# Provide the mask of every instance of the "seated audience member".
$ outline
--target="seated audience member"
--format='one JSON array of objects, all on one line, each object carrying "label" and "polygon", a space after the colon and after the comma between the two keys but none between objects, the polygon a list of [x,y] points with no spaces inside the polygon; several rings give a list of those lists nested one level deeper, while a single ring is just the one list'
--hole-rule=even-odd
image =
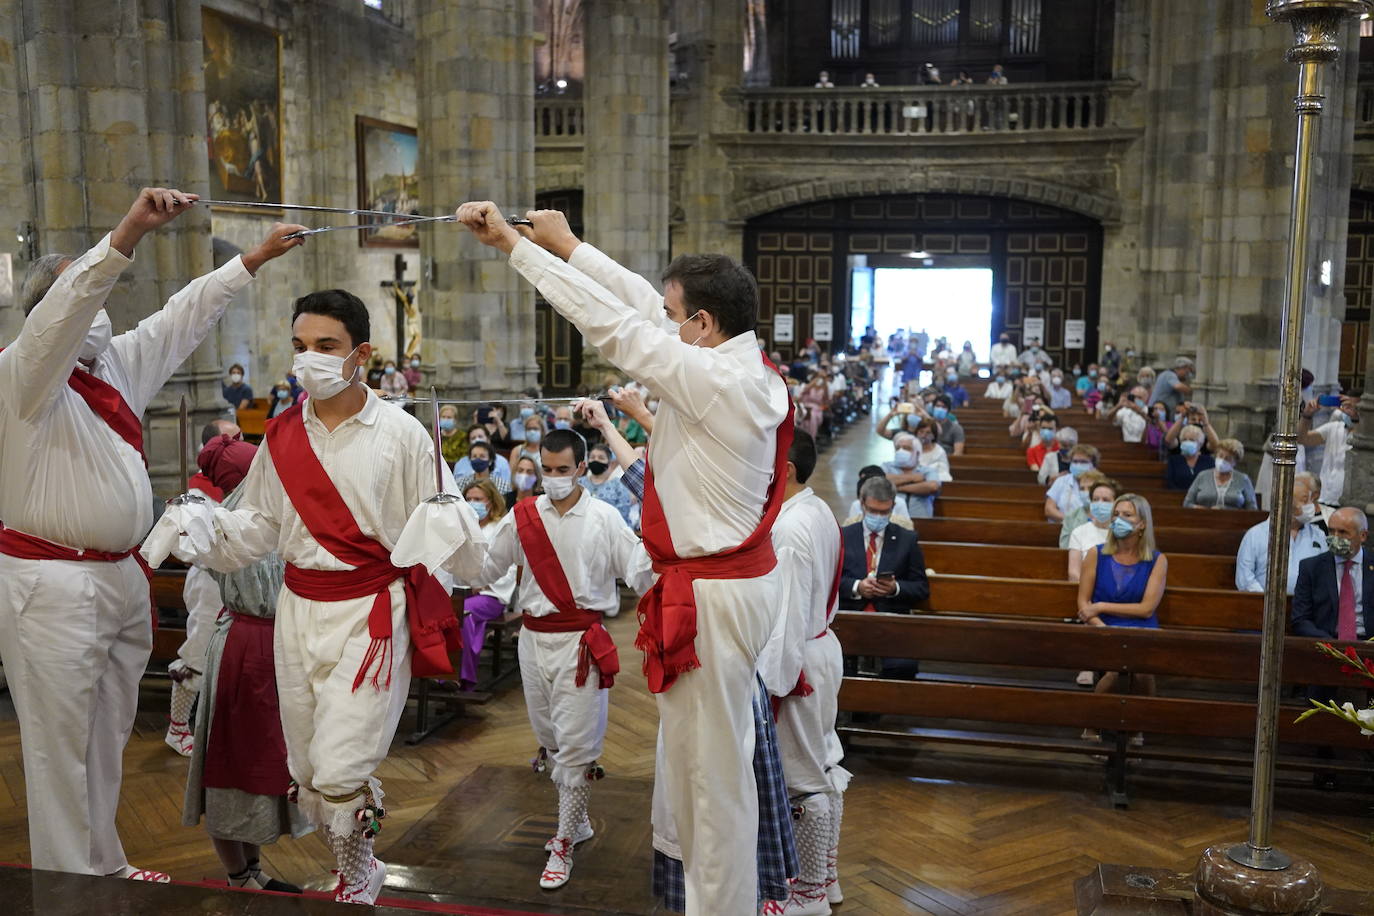
[{"label": "seated audience member", "polygon": [[942,390],[949,402],[948,406],[954,409],[959,409],[965,406],[970,399],[969,393],[960,383],[957,370],[951,365],[945,372]]},{"label": "seated audience member", "polygon": [[977,373],[978,364],[971,341],[966,341],[956,359],[956,366],[958,373],[961,377],[974,377]]},{"label": "seated audience member", "polygon": [[1101,403],[1110,402],[1114,394],[1111,384],[1105,373],[1106,370],[1100,370],[1099,377],[1095,380],[1093,385],[1084,396],[1082,401],[1084,410],[1088,415],[1097,415]]},{"label": "seated audience member", "polygon": [[1099,479],[1088,487],[1087,506],[1079,517],[1085,519],[1070,532],[1067,544],[1067,577],[1069,581],[1080,582],[1083,557],[1089,549],[1105,544],[1111,522],[1112,513],[1116,500],[1121,494],[1119,485],[1114,481],[1099,475]]},{"label": "seated audience member", "polygon": [[1128,392],[1121,395],[1116,404],[1106,416],[1121,430],[1122,440],[1128,443],[1141,443],[1145,436],[1149,414],[1146,402],[1147,393],[1143,387],[1137,385]]},{"label": "seated audience member", "polygon": [[1018,356],[1018,362],[1029,371],[1037,374],[1042,368],[1050,363],[1050,359],[1047,353],[1042,349],[1038,338],[1031,338],[1028,347]]},{"label": "seated audience member", "polygon": [[1341,407],[1331,413],[1331,420],[1315,429],[1311,429],[1312,417],[1320,407],[1314,400],[1303,406],[1298,433],[1299,443],[1305,446],[1323,448],[1319,472],[1322,483],[1322,501],[1333,506],[1339,505],[1344,492],[1346,459],[1351,444],[1351,425],[1359,420],[1357,398],[1341,396]]},{"label": "seated audience member", "polygon": [[1090,520],[1089,505],[1089,493],[1094,485],[1108,479],[1101,471],[1093,470],[1085,473],[1078,477],[1075,482],[1079,491],[1079,498],[1069,510],[1061,524],[1058,540],[1058,548],[1066,549],[1073,530]]},{"label": "seated audience member", "polygon": [[1038,437],[1029,447],[1026,452],[1026,459],[1028,467],[1034,471],[1039,471],[1047,455],[1057,450],[1056,434],[1058,430],[1058,422],[1056,416],[1051,412],[1045,411],[1040,413],[1037,421]]},{"label": "seated audience member", "polygon": [[985,389],[984,398],[996,401],[1005,401],[1011,396],[1013,389],[1002,367],[998,367],[994,379]]},{"label": "seated audience member", "polygon": [[526,455],[522,455],[514,464],[511,483],[513,488],[513,498],[509,501],[512,507],[521,500],[533,497],[542,494],[541,479],[541,462]]},{"label": "seated audience member", "polygon": [[1099,368],[1096,363],[1089,364],[1084,372],[1075,376],[1074,386],[1074,393],[1081,400],[1095,384]]},{"label": "seated audience member", "polygon": [[1178,435],[1179,442],[1177,448],[1169,452],[1166,465],[1165,480],[1167,488],[1177,490],[1189,490],[1200,473],[1212,470],[1215,464],[1213,457],[1204,450],[1205,435],[1200,427],[1190,424],[1182,428]]},{"label": "seated audience member", "polygon": [[1144,439],[1145,445],[1159,455],[1162,461],[1167,455],[1165,440],[1170,427],[1167,407],[1162,403],[1157,403],[1151,406],[1147,421]]},{"label": "seated audience member", "polygon": [[[859,496],[863,512],[863,521],[841,528],[843,561],[839,587],[841,609],[897,613],[908,613],[929,596],[929,588],[924,559],[916,534],[890,522],[896,499],[896,490],[884,476],[864,481]],[[916,661],[909,659],[884,659],[882,665],[883,677],[912,678],[916,672]]]},{"label": "seated audience member", "polygon": [[1073,397],[1069,389],[1065,387],[1063,373],[1057,369],[1050,374],[1050,408],[1056,411],[1072,408]]},{"label": "seated audience member", "polygon": [[1072,447],[1068,454],[1067,471],[1053,478],[1046,495],[1044,509],[1047,520],[1062,522],[1066,516],[1080,502],[1080,491],[1076,481],[1081,475],[1098,469],[1101,454],[1095,446],[1080,444]]},{"label": "seated audience member", "polygon": [[[924,406],[917,397],[915,400],[893,403],[887,413],[879,419],[876,428],[877,434],[886,439],[893,439],[898,432],[913,432],[919,422],[924,411]],[[902,404],[911,404],[910,409],[904,409]]]},{"label": "seated audience member", "polygon": [[459,491],[483,481],[491,481],[506,501],[508,505],[512,505],[513,489],[511,480],[500,473],[495,464],[496,457],[489,443],[484,440],[472,443],[466,457],[468,473],[460,477],[455,472],[455,477]]},{"label": "seated audience member", "polygon": [[990,356],[990,363],[999,369],[1004,369],[1018,362],[1018,355],[1015,345],[1011,343],[1009,335],[1004,332],[999,334],[998,341],[991,347]]},{"label": "seated audience member", "polygon": [[[469,448],[473,445],[481,443],[491,446],[489,434],[485,426],[476,423],[465,432]],[[509,481],[510,477],[510,466],[506,457],[493,451],[491,470],[493,476]],[[470,456],[465,454],[454,464],[453,471],[455,478],[460,480],[464,477],[473,473],[474,469],[471,463]]]},{"label": "seated audience member", "polygon": [[1173,369],[1167,369],[1157,374],[1154,388],[1150,396],[1151,403],[1163,401],[1168,409],[1172,410],[1181,404],[1190,400],[1192,395],[1192,389],[1188,383],[1194,372],[1194,363],[1190,358],[1180,356],[1174,360]]},{"label": "seated audience member", "polygon": [[1175,408],[1173,422],[1165,436],[1165,446],[1171,450],[1177,447],[1184,427],[1190,424],[1195,425],[1204,433],[1204,451],[1214,455],[1220,438],[1210,421],[1209,414],[1202,405],[1187,402]]},{"label": "seated audience member", "polygon": [[502,404],[493,404],[476,409],[474,417],[475,422],[481,424],[487,429],[489,441],[496,450],[509,449],[521,443],[512,437],[505,421],[506,407]]},{"label": "seated audience member", "polygon": [[1368,535],[1368,522],[1366,514],[1353,506],[1337,510],[1330,518],[1326,551],[1303,560],[1299,564],[1291,608],[1291,630],[1294,635],[1317,639],[1350,641],[1374,636],[1374,561],[1364,555],[1363,549]]},{"label": "seated audience member", "polygon": [[524,420],[539,413],[536,402],[532,398],[538,397],[538,390],[532,388],[524,390],[523,394],[527,399],[520,402],[513,417],[508,424],[507,433],[514,442],[524,442]]},{"label": "seated audience member", "polygon": [[1210,472],[1205,471],[1196,474],[1182,504],[1186,507],[1211,508],[1256,509],[1256,502],[1254,488],[1250,478],[1236,468],[1244,455],[1244,445],[1235,439],[1223,439],[1218,443],[1213,467]]},{"label": "seated audience member", "polygon": [[244,381],[244,367],[239,364],[234,364],[230,368],[227,382],[222,383],[222,396],[232,410],[246,409],[250,406],[254,398],[253,389]]},{"label": "seated audience member", "polygon": [[273,387],[270,405],[268,409],[267,418],[270,419],[294,405],[295,400],[289,384],[285,380],[281,380]]},{"label": "seated audience member", "polygon": [[442,457],[452,465],[464,457],[468,447],[468,435],[458,427],[458,413],[457,408],[451,405],[444,405],[439,410],[440,441]]},{"label": "seated audience member", "polygon": [[[459,675],[460,684],[464,690],[471,690],[477,682],[479,657],[484,646],[487,626],[490,622],[501,618],[512,599],[517,582],[517,569],[513,566],[503,576],[464,599],[462,626],[462,651]],[[491,528],[505,515],[508,503],[492,479],[484,479],[469,484],[461,489],[464,498],[477,516],[480,527],[490,535]],[[484,441],[483,447],[490,449]]]},{"label": "seated audience member", "polygon": [[1145,390],[1144,398],[1148,403],[1155,386],[1157,379],[1156,371],[1151,366],[1144,366],[1136,373],[1136,378],[1137,384]]},{"label": "seated audience member", "polygon": [[418,389],[422,382],[421,361],[419,354],[411,354],[407,358],[403,367],[402,372],[410,391],[414,392]]},{"label": "seated audience member", "polygon": [[[867,480],[874,477],[886,477],[885,466],[871,465],[863,468],[859,471],[856,489],[856,498],[850,505],[849,509],[841,523],[842,527],[863,521],[863,508],[858,496]],[[890,521],[895,524],[910,530],[914,528],[913,522],[907,510],[906,501],[901,499],[895,499]]]},{"label": "seated audience member", "polygon": [[893,464],[884,467],[889,479],[899,491],[898,502],[905,502],[908,514],[913,519],[934,517],[935,501],[943,484],[952,480],[947,457],[943,449],[935,441],[935,423],[924,418],[919,424],[915,435],[903,433],[894,438],[896,449]]},{"label": "seated audience member", "polygon": [[602,442],[587,448],[587,473],[579,481],[592,497],[607,503],[619,511],[628,526],[631,522],[631,511],[633,507],[633,498],[620,479],[621,474],[618,464],[613,460],[612,447]]},{"label": "seated audience member", "polygon": [[963,455],[965,448],[966,434],[962,426],[952,412],[953,403],[947,392],[935,396],[925,416],[935,421],[933,428],[937,441],[947,455]]},{"label": "seated audience member", "polygon": [[[1288,594],[1294,594],[1300,562],[1325,551],[1327,534],[1317,523],[1321,519],[1315,503],[1318,487],[1315,475],[1303,472],[1296,475],[1293,488],[1293,514],[1289,525],[1290,549],[1287,588]],[[1247,530],[1237,553],[1235,580],[1237,591],[1263,592],[1266,585],[1270,525],[1268,518]]]},{"label": "seated audience member", "polygon": [[394,360],[386,360],[383,367],[383,373],[380,384],[380,388],[384,396],[395,399],[403,398],[409,393],[410,387],[403,373],[399,371]]},{"label": "seated audience member", "polygon": [[1037,473],[1037,481],[1043,486],[1048,487],[1051,481],[1063,471],[1067,470],[1069,461],[1069,452],[1078,445],[1078,435],[1077,430],[1071,427],[1064,427],[1057,430],[1055,438],[1055,450],[1047,452]]},{"label": "seated audience member", "polygon": [[540,444],[546,432],[544,419],[537,413],[522,420],[523,436],[523,443],[516,445],[510,452],[508,458],[509,465],[514,469],[516,464],[522,459],[529,459],[537,465],[540,461]]},{"label": "seated audience member", "polygon": [[[1105,543],[1089,549],[1083,558],[1078,594],[1078,617],[1088,625],[1158,628],[1157,610],[1165,590],[1167,575],[1167,558],[1156,550],[1150,506],[1142,496],[1126,494],[1117,499],[1113,507],[1111,524]],[[1133,679],[1135,692],[1153,696],[1155,692],[1155,676],[1137,673]],[[1112,692],[1118,680],[1117,672],[1106,672],[1093,689],[1098,693]],[[1082,737],[1089,740],[1101,740],[1096,731],[1088,728]],[[1135,745],[1143,744],[1143,735],[1138,734],[1130,740]]]}]

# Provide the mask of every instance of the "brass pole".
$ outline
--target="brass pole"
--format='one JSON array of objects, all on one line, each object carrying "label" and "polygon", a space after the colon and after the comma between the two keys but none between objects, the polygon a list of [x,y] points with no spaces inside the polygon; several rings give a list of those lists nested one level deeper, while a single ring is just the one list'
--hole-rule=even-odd
[{"label": "brass pole", "polygon": [[1323,65],[1340,57],[1342,33],[1348,19],[1366,13],[1370,6],[1367,0],[1268,0],[1266,13],[1274,20],[1290,22],[1296,41],[1285,57],[1299,66],[1298,92],[1295,101],[1297,124],[1284,310],[1281,327],[1280,400],[1277,431],[1273,438],[1273,473],[1265,599],[1249,841],[1228,848],[1227,857],[1241,865],[1268,871],[1288,869],[1293,860],[1272,846],[1273,791],[1283,644],[1286,628],[1286,589],[1290,544],[1288,530],[1293,508],[1292,488],[1295,472],[1303,327],[1308,292],[1309,234],[1313,164],[1324,97],[1321,82]]}]

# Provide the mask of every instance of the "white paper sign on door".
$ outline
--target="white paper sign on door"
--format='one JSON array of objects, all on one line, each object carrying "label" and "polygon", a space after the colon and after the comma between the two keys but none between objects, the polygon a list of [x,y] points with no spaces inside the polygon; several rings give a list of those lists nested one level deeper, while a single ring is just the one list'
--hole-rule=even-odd
[{"label": "white paper sign on door", "polygon": [[776,314],[773,321],[774,341],[778,343],[792,343],[794,338],[794,316],[790,314]]},{"label": "white paper sign on door", "polygon": [[1044,342],[1044,317],[1026,317],[1023,322],[1023,345],[1028,345],[1033,340],[1038,340],[1043,346]]},{"label": "white paper sign on door", "polygon": [[1086,324],[1085,320],[1077,319],[1070,319],[1065,321],[1065,349],[1081,349],[1085,348]]},{"label": "white paper sign on door", "polygon": [[818,314],[813,316],[813,335],[815,340],[819,342],[828,342],[833,340],[833,315],[828,313]]}]

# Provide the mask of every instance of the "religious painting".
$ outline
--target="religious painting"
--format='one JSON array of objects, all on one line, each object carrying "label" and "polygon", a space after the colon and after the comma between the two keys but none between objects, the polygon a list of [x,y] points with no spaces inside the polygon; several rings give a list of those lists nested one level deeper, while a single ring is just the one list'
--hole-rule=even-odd
[{"label": "religious painting", "polygon": [[[418,157],[417,129],[358,115],[356,122],[358,201],[360,209],[393,213],[401,216],[419,216]],[[388,226],[384,217],[365,216],[360,222],[380,221],[379,227],[360,230],[360,244],[365,247],[420,247],[416,226]]]},{"label": "religious painting", "polygon": [[281,95],[281,34],[265,26],[202,7],[203,53],[207,125],[206,141],[210,175],[209,186],[211,199],[257,203],[282,200]]}]

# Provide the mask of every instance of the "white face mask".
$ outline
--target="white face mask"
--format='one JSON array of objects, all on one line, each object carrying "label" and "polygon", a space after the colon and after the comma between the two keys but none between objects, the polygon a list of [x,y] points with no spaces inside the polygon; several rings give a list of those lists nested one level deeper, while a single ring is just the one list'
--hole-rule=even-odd
[{"label": "white face mask", "polygon": [[577,484],[577,478],[572,476],[562,477],[544,476],[543,481],[544,492],[553,500],[563,500],[572,494]]},{"label": "white face mask", "polygon": [[292,372],[311,398],[326,400],[343,392],[360,375],[360,368],[356,366],[350,378],[344,378],[343,374],[346,358],[310,351],[304,351],[295,355]]},{"label": "white face mask", "polygon": [[97,314],[84,340],[77,358],[84,361],[91,361],[97,358],[109,346],[112,336],[112,324],[106,311],[102,308]]},{"label": "white face mask", "polygon": [[1297,514],[1297,518],[1300,523],[1304,525],[1309,524],[1315,519],[1317,513],[1315,504],[1309,502],[1301,505],[1298,510]]},{"label": "white face mask", "polygon": [[232,384],[237,384],[241,383],[243,379],[243,374],[235,372],[230,374],[229,378]]},{"label": "white face mask", "polygon": [[[681,328],[701,314],[699,309],[698,311],[693,313],[688,319],[678,324],[679,334],[679,338],[681,338]],[[703,333],[692,342],[691,346],[697,346],[707,335]]]}]

